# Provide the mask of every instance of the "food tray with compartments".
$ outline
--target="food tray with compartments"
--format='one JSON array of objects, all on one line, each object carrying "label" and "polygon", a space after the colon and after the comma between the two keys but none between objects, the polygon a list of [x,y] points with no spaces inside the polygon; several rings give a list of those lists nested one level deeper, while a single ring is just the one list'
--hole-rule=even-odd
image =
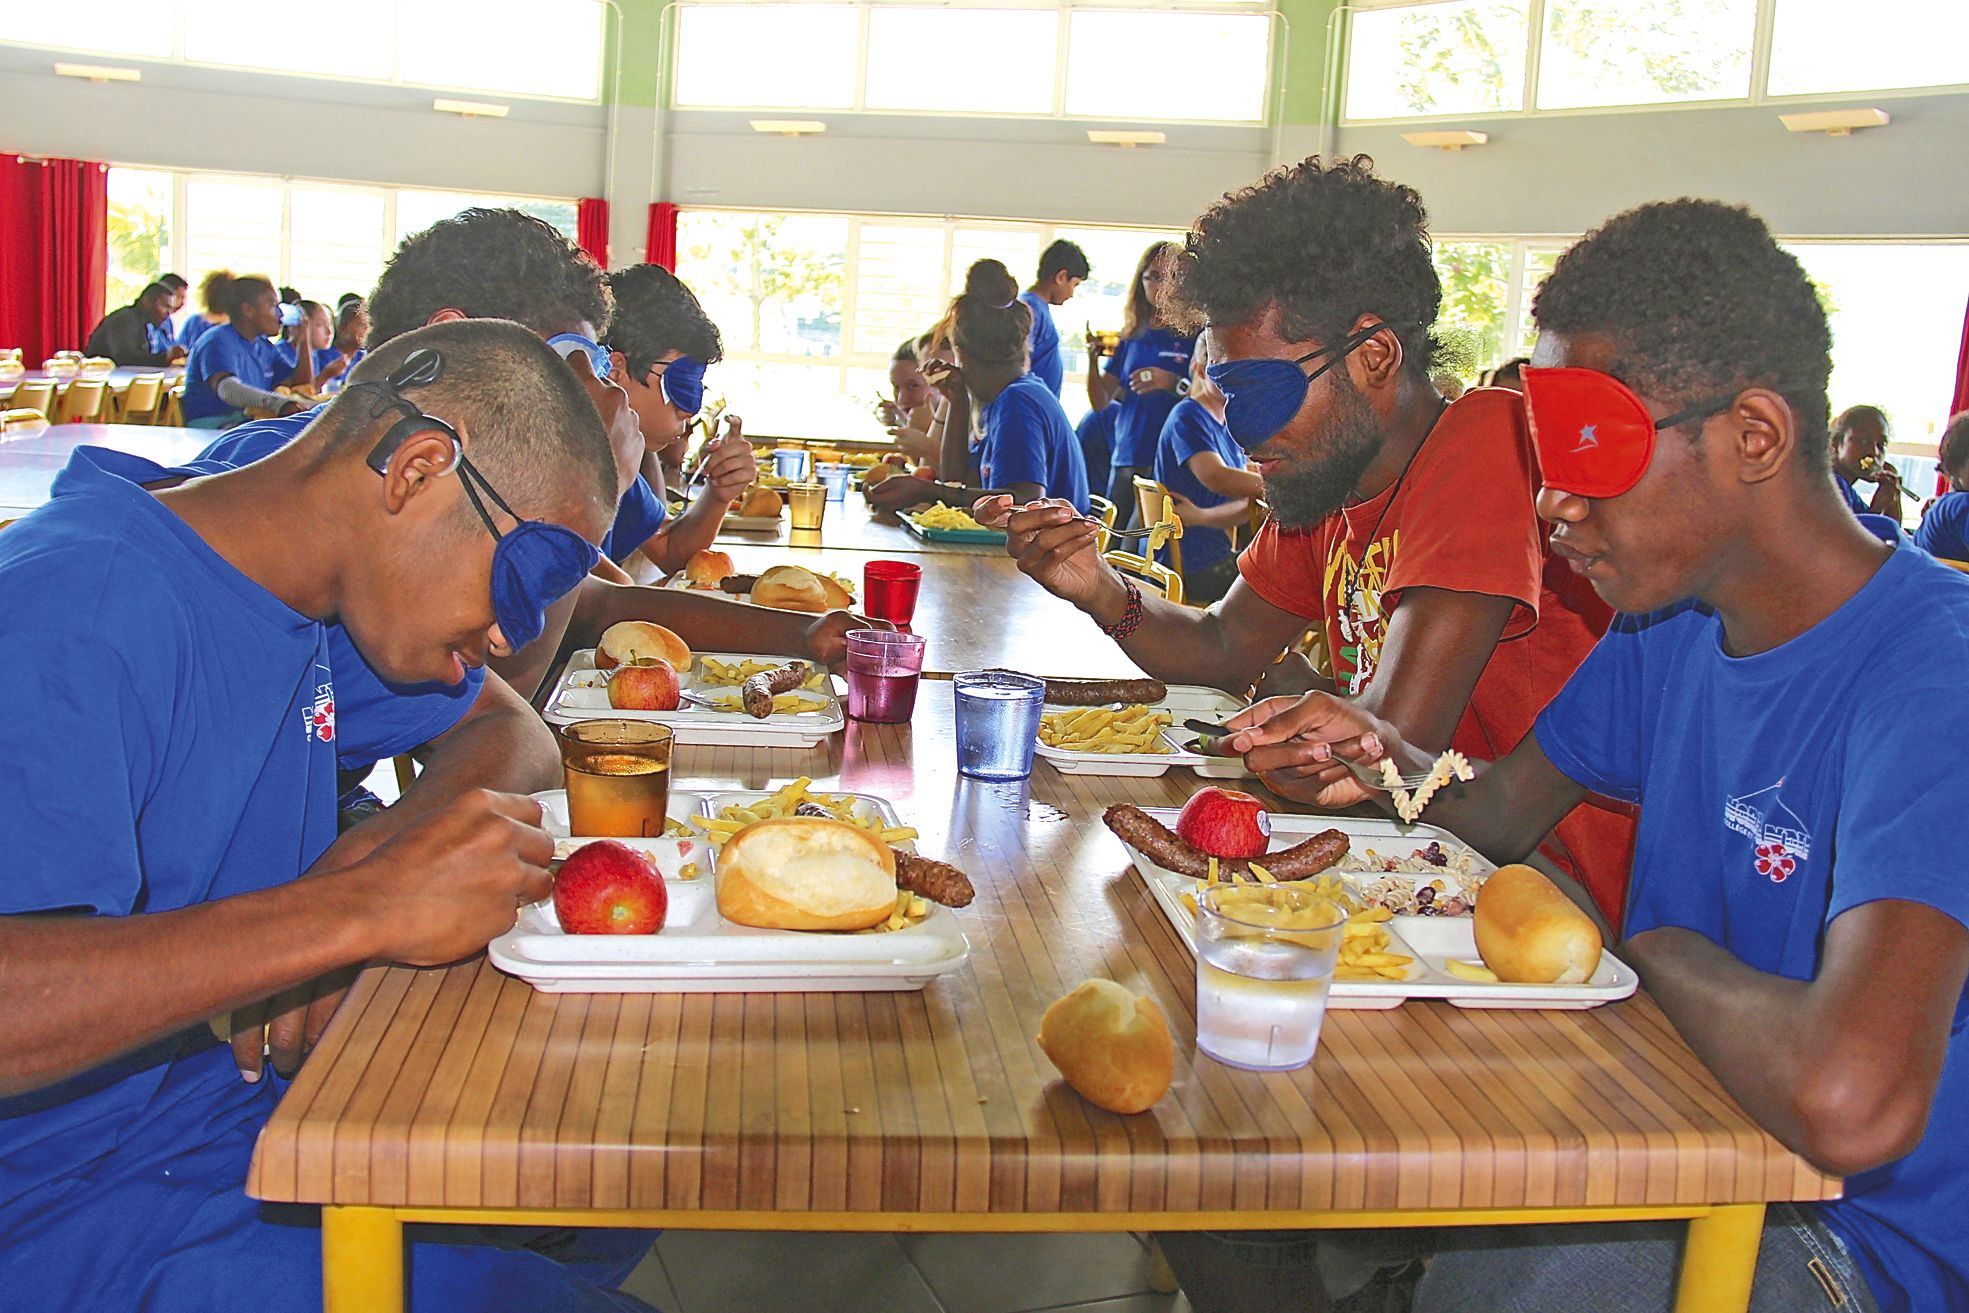
[{"label": "food tray with compartments", "polygon": [[[1241,758],[1207,755],[1193,750],[1198,735],[1181,727],[1182,720],[1196,718],[1218,723],[1246,706],[1243,700],[1216,688],[1171,684],[1164,699],[1152,706],[1172,713],[1172,725],[1158,739],[1165,751],[1153,753],[1115,753],[1076,751],[1038,743],[1035,752],[1062,773],[1105,776],[1157,777],[1175,766],[1188,766],[1199,775],[1221,779],[1240,779],[1251,775]],[[1042,714],[1086,709],[1047,703]]]},{"label": "food tray with compartments", "polygon": [[[820,688],[800,690],[813,704],[810,709],[774,713],[761,721],[740,710],[715,710],[684,702],[675,711],[641,711],[610,707],[604,672],[596,669],[594,649],[583,649],[572,654],[543,713],[548,722],[563,725],[598,719],[644,720],[670,726],[678,744],[810,748],[845,728],[846,717],[832,675],[826,676]],[[798,659],[781,656],[714,652],[694,654],[690,669],[679,674],[682,690],[707,696],[738,695],[738,686],[705,682],[703,662],[708,657],[732,666],[748,660],[779,664]]]},{"label": "food tray with compartments", "polygon": [[1005,531],[985,528],[973,529],[940,528],[922,524],[915,515],[908,512],[900,512],[899,517],[908,531],[926,541],[952,543],[1002,544],[1006,542]]},{"label": "food tray with compartments", "polygon": [[[1392,1009],[1411,999],[1435,999],[1466,1008],[1580,1010],[1627,998],[1635,992],[1639,980],[1631,968],[1603,948],[1599,967],[1588,981],[1578,984],[1485,983],[1460,979],[1443,969],[1449,959],[1478,964],[1472,916],[1396,916],[1384,924],[1390,940],[1387,952],[1414,958],[1402,980],[1361,981],[1336,979],[1329,990],[1328,1007],[1365,1010]],[[1382,858],[1401,858],[1434,842],[1453,855],[1467,847],[1444,829],[1371,818],[1270,813],[1272,851],[1293,846],[1324,830],[1337,829],[1349,836],[1351,857],[1363,857],[1369,849]],[[1181,896],[1194,894],[1204,881],[1166,870],[1140,851],[1129,848],[1133,863],[1186,947],[1195,952],[1195,917]],[[1385,871],[1335,872],[1353,894],[1382,877]],[[1179,812],[1174,809],[1147,808],[1143,811],[1173,829]],[[1469,854],[1472,870],[1485,875],[1496,868],[1473,849]]]},{"label": "food tray with compartments", "polygon": [[[545,992],[640,993],[914,991],[964,963],[969,947],[953,910],[934,904],[924,921],[894,931],[846,933],[769,930],[731,924],[718,915],[715,897],[715,852],[704,875],[690,881],[665,878],[672,899],[666,927],[654,935],[568,935],[561,931],[550,898],[522,909],[516,927],[489,945],[492,964]],[[735,791],[712,794],[672,793],[671,817],[710,816],[733,804],[747,805],[773,796],[766,792]],[[856,812],[892,828],[900,823],[894,808],[885,798],[854,794]],[[567,828],[564,792],[534,795],[542,802],[548,829],[560,838]],[[648,850],[673,840],[622,840]]]}]

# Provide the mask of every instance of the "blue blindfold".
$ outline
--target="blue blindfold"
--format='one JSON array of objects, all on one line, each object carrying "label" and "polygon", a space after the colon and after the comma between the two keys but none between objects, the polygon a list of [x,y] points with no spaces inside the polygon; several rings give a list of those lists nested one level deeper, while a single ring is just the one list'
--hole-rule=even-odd
[{"label": "blue blindfold", "polygon": [[659,381],[666,400],[681,413],[691,417],[698,415],[703,409],[705,364],[688,356],[680,356],[663,365]]},{"label": "blue blindfold", "polygon": [[[369,391],[382,398],[374,413],[393,408],[403,416],[376,442],[365,462],[381,476],[401,443],[419,432],[437,432],[449,437],[454,449],[453,465],[468,499],[495,542],[491,572],[491,593],[496,620],[508,644],[516,651],[542,635],[547,608],[576,587],[598,561],[598,548],[563,525],[520,518],[466,456],[460,436],[450,423],[426,413],[400,394],[403,388],[429,384],[441,376],[443,360],[439,352],[428,348],[413,351],[386,381],[351,384],[345,392]],[[479,495],[480,491],[516,523],[512,529],[500,531]]]},{"label": "blue blindfold", "polygon": [[[1302,408],[1313,382],[1345,360],[1348,355],[1378,333],[1394,326],[1381,321],[1349,336],[1334,346],[1325,347],[1292,360],[1268,358],[1233,360],[1209,365],[1205,372],[1225,397],[1225,425],[1235,442],[1251,451],[1282,430]],[[1332,357],[1308,373],[1302,366],[1323,356]]]}]

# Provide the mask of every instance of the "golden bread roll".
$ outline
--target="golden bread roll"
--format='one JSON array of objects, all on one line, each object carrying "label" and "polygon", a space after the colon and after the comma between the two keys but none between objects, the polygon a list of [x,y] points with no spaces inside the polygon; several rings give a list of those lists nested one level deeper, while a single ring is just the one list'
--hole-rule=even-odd
[{"label": "golden bread roll", "polygon": [[[759,575],[751,590],[750,599],[755,604],[800,612],[820,613],[831,609],[827,581],[804,567],[796,565],[781,565],[769,568]],[[836,594],[845,592],[836,584]]]},{"label": "golden bread roll", "polygon": [[686,565],[685,574],[690,583],[697,586],[716,587],[722,580],[737,572],[730,554],[721,551],[706,549],[697,552]]},{"label": "golden bread roll", "polygon": [[661,659],[679,672],[688,671],[693,655],[687,644],[673,631],[652,622],[631,620],[612,625],[600,636],[595,659],[597,668],[606,670],[638,660]]},{"label": "golden bread roll", "polygon": [[863,481],[865,487],[875,486],[900,473],[895,467],[885,462],[880,462],[869,467],[865,473]]},{"label": "golden bread roll", "polygon": [[738,508],[738,514],[745,517],[776,518],[781,514],[783,503],[778,493],[771,488],[756,484],[747,490]]},{"label": "golden bread roll", "polygon": [[797,816],[754,823],[736,832],[718,855],[716,899],[720,914],[733,923],[761,928],[818,931],[854,931],[884,922],[896,908],[895,853],[874,834],[858,826],[830,819]]},{"label": "golden bread roll", "polygon": [[1167,1092],[1173,1076],[1174,1045],[1165,1019],[1157,1004],[1108,979],[1088,979],[1046,1009],[1037,1042],[1075,1091],[1101,1108],[1124,1115],[1142,1112],[1153,1106]]},{"label": "golden bread roll", "polygon": [[1589,980],[1599,966],[1603,940],[1595,923],[1545,875],[1524,864],[1506,865],[1488,878],[1479,891],[1474,917],[1476,945],[1485,964],[1502,982],[1578,984]]},{"label": "golden bread roll", "polygon": [[825,608],[829,610],[849,608],[853,603],[853,595],[838,580],[826,575],[817,575],[825,597]]}]

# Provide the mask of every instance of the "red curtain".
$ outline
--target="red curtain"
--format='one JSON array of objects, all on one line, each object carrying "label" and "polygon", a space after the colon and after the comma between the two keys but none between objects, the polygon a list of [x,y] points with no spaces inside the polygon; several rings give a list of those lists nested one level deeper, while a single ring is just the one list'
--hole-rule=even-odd
[{"label": "red curtain", "polygon": [[646,259],[674,273],[677,253],[678,208],[674,203],[653,203],[650,208],[646,253]]},{"label": "red curtain", "polygon": [[[1949,412],[1950,418],[1969,409],[1969,309],[1966,309],[1962,343],[1960,348],[1951,406]],[[1950,486],[1946,476],[1938,472],[1936,492],[1937,496],[1949,491]]]},{"label": "red curtain", "polygon": [[609,266],[608,253],[609,231],[609,203],[603,198],[583,198],[578,201],[577,224],[577,244],[606,270]]},{"label": "red curtain", "polygon": [[32,369],[55,350],[79,349],[103,313],[107,252],[106,213],[106,166],[95,161],[0,156],[0,286],[0,347],[21,347],[24,362]]}]

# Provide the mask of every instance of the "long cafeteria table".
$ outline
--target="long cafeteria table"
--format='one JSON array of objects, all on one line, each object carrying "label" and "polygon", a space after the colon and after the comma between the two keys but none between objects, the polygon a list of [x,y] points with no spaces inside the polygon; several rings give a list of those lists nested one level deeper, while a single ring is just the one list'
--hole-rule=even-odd
[{"label": "long cafeteria table", "polygon": [[[806,775],[818,790],[864,792],[890,799],[927,854],[957,862],[977,883],[977,901],[955,914],[971,945],[967,963],[915,993],[548,994],[501,973],[482,958],[440,969],[376,968],[365,973],[261,1135],[247,1189],[258,1199],[323,1205],[326,1313],[396,1313],[404,1307],[403,1227],[410,1222],[802,1231],[975,1232],[1394,1227],[1690,1219],[1677,1313],[1744,1313],[1767,1202],[1836,1197],[1838,1186],[1778,1144],[1732,1101],[1646,995],[1588,1011],[1469,1011],[1434,1002],[1328,1014],[1316,1062],[1298,1072],[1259,1074],[1226,1068],[1195,1051],[1195,964],[1099,815],[1112,802],[1178,806],[1198,783],[1184,768],[1158,778],[1068,776],[1041,761],[1023,784],[965,781],[954,768],[952,684],[925,679],[910,724],[854,723],[813,751],[680,745],[672,771],[676,790],[768,789]],[[1150,1112],[1127,1118],[1094,1109],[1059,1080],[1033,1040],[1046,1005],[1090,975],[1114,979],[1155,999],[1169,1020],[1177,1048],[1175,1086]],[[1004,558],[929,556],[917,622],[937,666],[1036,600]],[[1112,648],[1080,617],[1043,618],[1013,663],[1042,674],[1070,673],[1074,649]],[[755,548],[740,565],[787,555],[856,574],[861,555]]]},{"label": "long cafeteria table", "polygon": [[783,514],[776,530],[722,529],[717,538],[718,546],[783,544],[851,551],[896,554],[1004,555],[1002,544],[929,541],[908,530],[894,515],[876,516],[859,492],[850,491],[845,502],[828,503],[820,531],[790,529],[789,517]]},{"label": "long cafeteria table", "polygon": [[191,460],[219,435],[212,430],[154,426],[80,423],[19,430],[0,435],[0,518],[16,518],[46,502],[53,481],[78,445],[101,446],[145,457],[166,466]]}]

